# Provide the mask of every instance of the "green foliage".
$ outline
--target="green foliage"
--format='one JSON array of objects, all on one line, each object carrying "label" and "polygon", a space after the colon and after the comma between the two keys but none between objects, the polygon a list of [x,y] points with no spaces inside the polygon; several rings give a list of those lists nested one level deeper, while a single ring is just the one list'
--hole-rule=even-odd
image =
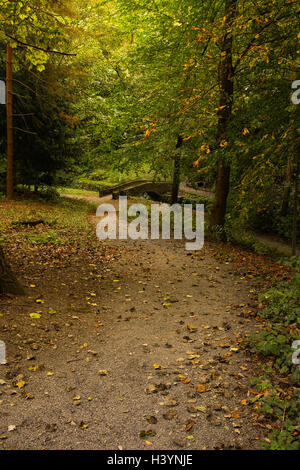
[{"label": "green foliage", "polygon": [[[262,356],[272,360],[272,367],[265,367],[268,374],[264,380],[260,379],[253,380],[259,390],[267,393],[259,394],[257,400],[260,404],[260,411],[273,420],[279,422],[268,437],[265,447],[274,450],[292,450],[300,449],[299,438],[300,410],[300,390],[298,386],[300,382],[300,366],[292,364],[292,345],[294,341],[300,339],[300,263],[298,258],[291,258],[286,264],[294,269],[294,275],[292,281],[279,284],[260,296],[260,301],[267,304],[262,314],[266,322],[264,329],[252,333],[247,339],[248,346],[254,351]],[[279,374],[288,376],[295,385],[290,387],[289,395],[284,394],[278,385],[273,385]]]},{"label": "green foliage", "polygon": [[40,0],[24,0],[15,2],[13,1],[0,0],[0,41],[4,40],[10,43],[14,49],[18,47],[23,47],[25,59],[30,63],[30,68],[34,67],[40,72],[44,70],[49,57],[47,51],[66,46],[67,42],[66,29],[70,24],[70,19],[71,11],[67,8],[72,2],[64,2],[52,0],[48,1]]},{"label": "green foliage", "polygon": [[271,450],[300,450],[300,445],[298,429],[300,422],[300,390],[295,388],[288,400],[281,397],[280,388],[278,385],[273,385],[268,378],[259,378],[252,381],[255,386],[262,392],[254,401],[258,403],[260,407],[260,411],[265,414],[266,418],[271,421],[273,425],[273,429],[264,443],[264,448]]},{"label": "green foliage", "polygon": [[275,322],[281,323],[287,326],[295,322],[300,328],[300,307],[299,303],[300,297],[300,274],[299,270],[294,275],[294,277],[291,282],[279,284],[279,285],[271,289],[260,297],[260,301],[265,301],[269,304],[264,310],[264,317]]},{"label": "green foliage", "polygon": [[291,355],[292,357],[291,346],[293,341],[300,338],[300,307],[299,303],[300,295],[300,278],[299,261],[297,262],[293,279],[289,282],[284,282],[273,288],[260,296],[260,302],[267,302],[267,307],[263,311],[263,315],[267,322],[266,328],[258,332],[254,332],[248,337],[249,346],[264,356],[274,356],[274,366],[282,373],[295,372],[294,378],[297,380],[298,373],[297,368],[292,364]]},{"label": "green foliage", "polygon": [[39,188],[39,196],[43,199],[50,202],[57,202],[60,196],[57,190],[54,188],[47,186],[43,186]]},{"label": "green foliage", "polygon": [[[16,118],[15,126],[33,134],[16,130],[15,145],[18,183],[56,185],[96,190],[92,182],[104,184],[117,183],[147,174],[154,178],[171,179],[177,139],[182,136],[181,159],[181,174],[195,184],[200,183],[214,190],[217,164],[222,159],[231,166],[231,188],[227,211],[245,230],[254,229],[274,231],[290,239],[292,223],[292,190],[289,195],[287,214],[280,215],[287,163],[295,157],[296,151],[298,108],[290,104],[292,72],[297,66],[297,6],[295,1],[287,5],[284,0],[252,2],[237,2],[236,18],[232,26],[234,99],[231,119],[222,142],[216,141],[219,116],[219,68],[224,30],[224,14],[225,2],[164,0],[134,2],[130,0],[46,2],[0,2],[0,43],[14,34],[15,78],[26,87],[16,81],[15,113],[26,114],[34,113],[34,117]],[[238,238],[237,227],[226,227],[220,238]],[[65,57],[40,50],[76,51],[76,57]],[[0,176],[6,176],[3,158],[0,164]],[[264,247],[251,242],[257,251],[264,252]],[[26,47],[23,43],[30,43],[33,47]],[[2,126],[5,117],[0,115]],[[32,71],[42,71],[34,76]]]},{"label": "green foliage", "polygon": [[209,214],[211,210],[213,202],[214,201],[210,198],[203,195],[195,195],[187,193],[182,197],[180,198],[180,202],[182,205],[187,204],[192,204],[194,210],[196,208],[196,204],[203,204],[205,208],[205,213]]}]

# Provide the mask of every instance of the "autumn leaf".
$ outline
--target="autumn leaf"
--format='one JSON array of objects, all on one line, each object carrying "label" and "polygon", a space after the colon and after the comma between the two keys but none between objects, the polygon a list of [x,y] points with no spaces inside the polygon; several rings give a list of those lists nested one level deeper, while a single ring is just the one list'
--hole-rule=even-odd
[{"label": "autumn leaf", "polygon": [[26,382],[21,380],[22,381],[18,381],[16,384],[16,385],[19,389],[23,388],[26,384]]},{"label": "autumn leaf", "polygon": [[41,314],[37,313],[30,313],[30,317],[33,319],[37,319],[41,318]]},{"label": "autumn leaf", "polygon": [[195,421],[194,420],[192,421],[185,427],[185,431],[187,432],[191,430],[192,429],[194,424],[195,424]]},{"label": "autumn leaf", "polygon": [[201,384],[199,384],[196,389],[198,393],[204,393],[210,391],[211,389],[209,385]]},{"label": "autumn leaf", "polygon": [[196,332],[197,331],[197,327],[193,326],[192,324],[188,324],[187,327],[188,330],[192,333]]}]

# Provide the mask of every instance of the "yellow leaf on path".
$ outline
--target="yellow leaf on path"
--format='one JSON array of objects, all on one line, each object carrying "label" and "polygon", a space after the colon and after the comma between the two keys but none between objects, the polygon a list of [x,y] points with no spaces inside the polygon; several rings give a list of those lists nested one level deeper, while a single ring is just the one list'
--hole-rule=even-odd
[{"label": "yellow leaf on path", "polygon": [[31,318],[36,319],[37,319],[41,318],[41,314],[37,313],[31,313],[30,316]]},{"label": "yellow leaf on path", "polygon": [[189,325],[188,323],[187,328],[190,332],[194,332],[197,331],[197,327],[194,326],[190,324]]},{"label": "yellow leaf on path", "polygon": [[106,370],[99,370],[99,374],[102,376],[106,376],[108,373],[108,371]]},{"label": "yellow leaf on path", "polygon": [[26,382],[22,381],[17,382],[16,384],[19,389],[23,388],[26,384]]}]

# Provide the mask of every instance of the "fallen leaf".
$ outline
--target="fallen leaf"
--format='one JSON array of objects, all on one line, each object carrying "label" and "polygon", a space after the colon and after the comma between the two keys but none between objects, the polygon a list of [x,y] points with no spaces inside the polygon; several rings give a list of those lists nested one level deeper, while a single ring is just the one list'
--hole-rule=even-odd
[{"label": "fallen leaf", "polygon": [[26,384],[26,382],[24,381],[18,381],[16,384],[16,385],[19,389],[23,388]]},{"label": "fallen leaf", "polygon": [[165,399],[164,404],[164,405],[174,407],[172,406],[177,406],[178,404],[178,399],[175,397],[173,398],[168,395]]},{"label": "fallen leaf", "polygon": [[41,318],[41,314],[37,313],[30,313],[30,317],[34,319],[38,319]]},{"label": "fallen leaf", "polygon": [[191,333],[193,333],[197,331],[197,327],[194,326],[190,324],[189,325],[188,323],[187,328]]},{"label": "fallen leaf", "polygon": [[198,393],[202,393],[210,391],[211,389],[209,385],[201,384],[200,383],[197,387],[197,389],[196,389]]}]

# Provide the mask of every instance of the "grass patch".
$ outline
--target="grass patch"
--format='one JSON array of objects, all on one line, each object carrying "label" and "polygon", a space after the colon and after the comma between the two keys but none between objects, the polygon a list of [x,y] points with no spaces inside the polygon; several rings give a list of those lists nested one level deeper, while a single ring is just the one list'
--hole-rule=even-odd
[{"label": "grass patch", "polygon": [[65,187],[60,187],[59,189],[58,187],[58,192],[62,194],[78,195],[87,196],[97,197],[99,196],[99,192],[97,191],[73,188]]},{"label": "grass patch", "polygon": [[30,233],[25,233],[24,235],[24,239],[31,244],[35,245],[36,244],[44,244],[59,245],[64,244],[62,239],[59,238],[57,234],[58,233],[53,230],[51,230],[43,232],[36,230],[37,231],[33,231]]},{"label": "grass patch", "polygon": [[[47,244],[51,245],[66,244],[70,245],[77,239],[92,233],[96,240],[93,227],[88,223],[87,215],[96,213],[96,206],[84,200],[80,200],[67,198],[61,198],[55,203],[49,202],[42,200],[23,200],[7,202],[8,201],[0,201],[0,237],[3,243],[9,243],[15,241],[26,242],[29,244]],[[22,222],[30,222],[41,219],[44,222],[34,227],[22,225]]]}]

